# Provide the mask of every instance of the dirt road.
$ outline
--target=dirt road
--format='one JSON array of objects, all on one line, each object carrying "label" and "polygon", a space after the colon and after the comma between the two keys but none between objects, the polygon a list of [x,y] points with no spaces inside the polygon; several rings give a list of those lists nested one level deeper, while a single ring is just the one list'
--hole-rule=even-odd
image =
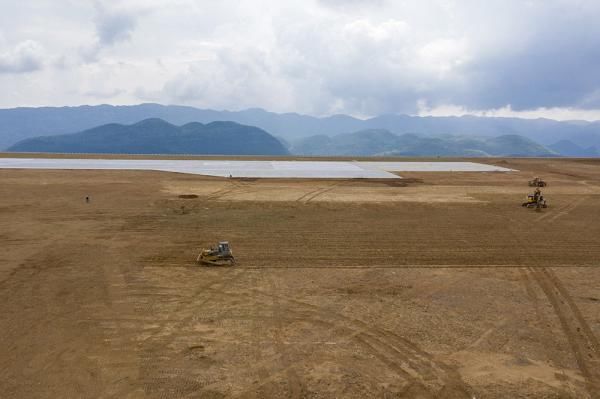
[{"label": "dirt road", "polygon": [[[507,160],[492,160],[519,173],[412,173],[397,182],[223,179],[156,172],[46,171],[0,170],[0,397],[5,398],[143,398],[266,398],[380,397],[385,398],[600,398],[600,162],[588,160]],[[224,238],[231,242],[239,265],[232,268],[200,268],[193,263],[198,250]],[[528,190],[527,181],[537,174],[547,179],[550,208],[539,212],[519,206]]]}]

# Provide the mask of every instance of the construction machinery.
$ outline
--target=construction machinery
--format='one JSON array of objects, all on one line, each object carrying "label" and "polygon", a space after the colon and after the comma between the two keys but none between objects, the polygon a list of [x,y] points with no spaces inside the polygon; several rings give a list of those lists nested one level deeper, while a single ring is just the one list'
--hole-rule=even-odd
[{"label": "construction machinery", "polygon": [[527,200],[521,206],[529,208],[534,208],[539,211],[543,208],[547,208],[548,206],[546,201],[540,189],[537,187],[533,194],[527,195]]},{"label": "construction machinery", "polygon": [[220,241],[216,247],[212,247],[209,249],[202,249],[196,260],[198,264],[220,266],[230,266],[235,265],[235,259],[228,241]]},{"label": "construction machinery", "polygon": [[534,179],[529,181],[528,183],[530,187],[546,187],[547,185],[547,184],[543,179],[539,177],[535,177]]}]

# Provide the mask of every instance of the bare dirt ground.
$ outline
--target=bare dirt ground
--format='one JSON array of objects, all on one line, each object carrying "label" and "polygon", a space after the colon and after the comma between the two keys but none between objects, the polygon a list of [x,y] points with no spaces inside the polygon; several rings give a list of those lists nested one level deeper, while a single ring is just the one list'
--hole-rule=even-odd
[{"label": "bare dirt ground", "polygon": [[[494,159],[492,163],[521,170],[513,173],[412,173],[397,181],[236,180],[157,172],[0,170],[0,398],[224,398],[600,398],[600,161],[553,159]],[[231,268],[198,267],[193,262],[199,249],[225,239],[231,242],[239,265]],[[542,212],[521,208],[529,179],[538,174],[550,181],[545,193],[551,207]]]}]

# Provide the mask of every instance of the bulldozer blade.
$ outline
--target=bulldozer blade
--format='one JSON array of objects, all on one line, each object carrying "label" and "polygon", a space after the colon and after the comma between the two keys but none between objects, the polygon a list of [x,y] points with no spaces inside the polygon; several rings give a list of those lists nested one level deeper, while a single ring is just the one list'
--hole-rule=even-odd
[{"label": "bulldozer blade", "polygon": [[198,259],[198,263],[209,266],[231,266],[235,265],[235,259],[231,259],[212,261],[204,259],[200,259],[199,261]]}]

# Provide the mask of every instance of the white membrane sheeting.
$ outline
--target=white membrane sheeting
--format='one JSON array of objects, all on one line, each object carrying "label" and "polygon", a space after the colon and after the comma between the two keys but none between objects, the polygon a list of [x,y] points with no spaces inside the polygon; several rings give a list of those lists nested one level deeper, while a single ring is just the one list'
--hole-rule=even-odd
[{"label": "white membrane sheeting", "polygon": [[402,172],[492,172],[496,171],[503,172],[514,171],[511,169],[491,165],[471,162],[360,162],[362,167],[370,168],[370,167],[382,169],[389,171]]},{"label": "white membrane sheeting", "polygon": [[401,172],[405,171],[416,172],[444,172],[448,171],[487,172],[493,171],[502,172],[512,171],[510,169],[484,164],[469,162],[369,162],[347,161],[266,161],[216,160],[133,160],[111,159],[70,159],[48,158],[0,158],[0,168],[21,169],[52,169],[123,170],[150,170],[227,177],[272,178],[378,178],[382,179],[399,178],[399,176],[388,172]]}]

